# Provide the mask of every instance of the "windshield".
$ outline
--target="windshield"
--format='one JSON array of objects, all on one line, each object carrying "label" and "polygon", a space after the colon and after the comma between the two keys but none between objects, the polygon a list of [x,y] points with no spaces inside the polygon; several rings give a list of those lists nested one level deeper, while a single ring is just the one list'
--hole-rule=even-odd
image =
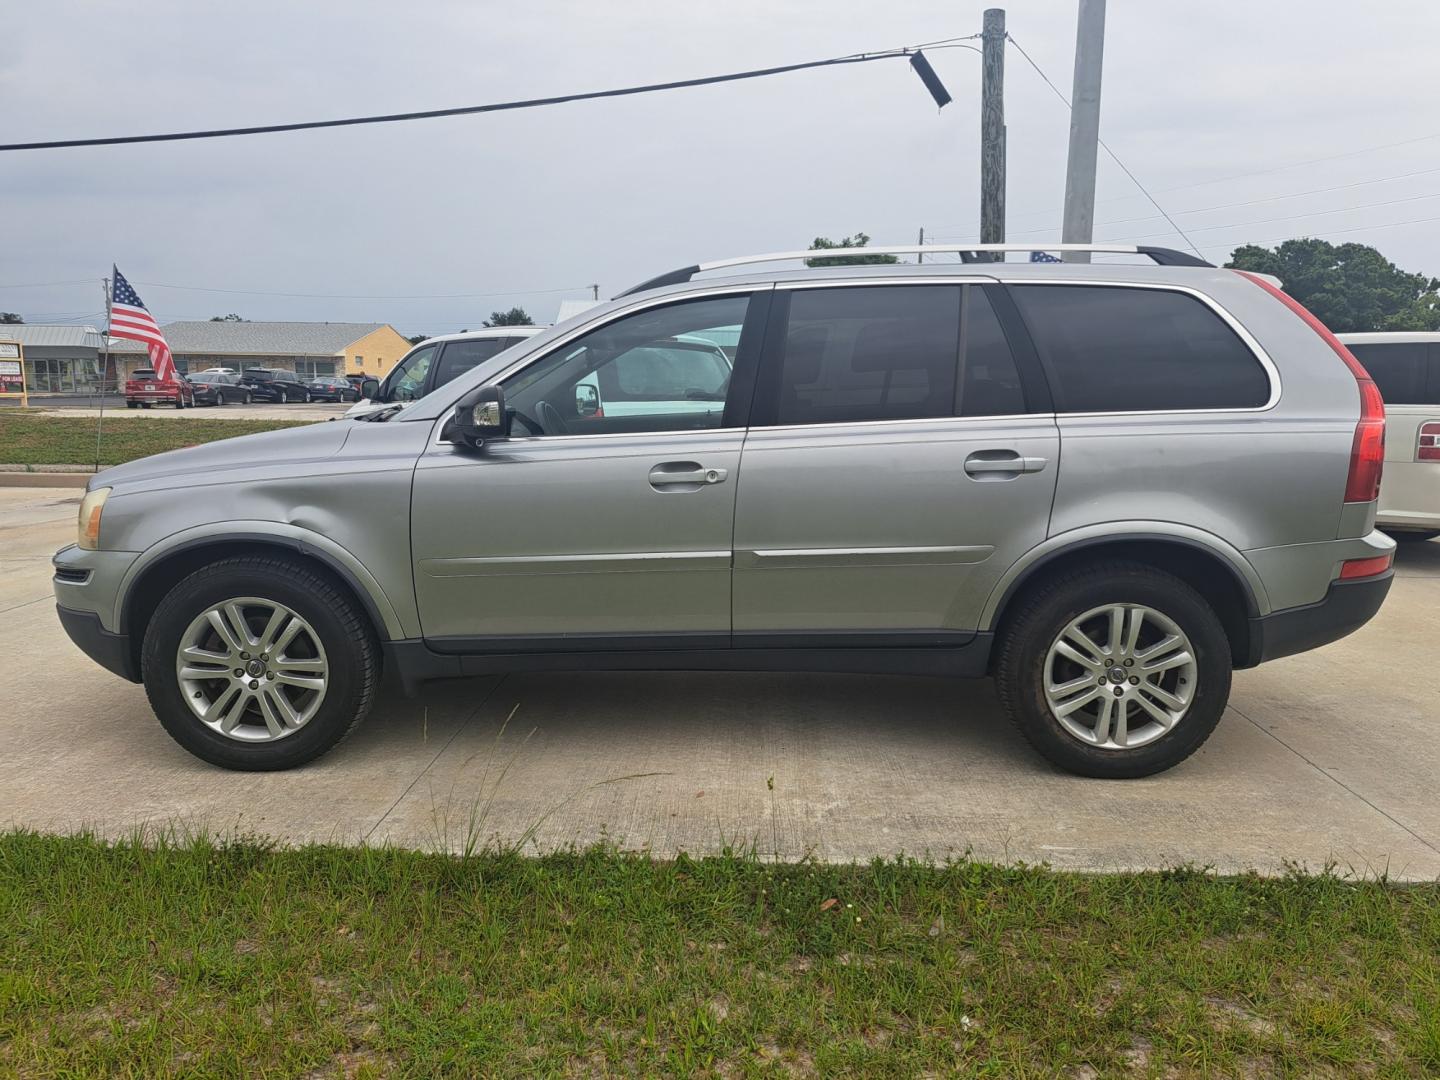
[{"label": "windshield", "polygon": [[427,376],[438,349],[436,345],[423,345],[410,353],[385,380],[374,400],[388,403],[413,401],[423,395]]}]

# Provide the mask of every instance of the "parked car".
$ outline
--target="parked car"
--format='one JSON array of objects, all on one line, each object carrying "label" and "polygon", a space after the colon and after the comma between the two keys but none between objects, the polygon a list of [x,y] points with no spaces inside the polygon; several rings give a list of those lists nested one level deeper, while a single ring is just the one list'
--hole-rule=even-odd
[{"label": "parked car", "polygon": [[194,388],[187,378],[177,372],[174,380],[168,382],[160,381],[155,371],[150,368],[137,368],[127,380],[124,389],[127,409],[150,408],[156,404],[166,404],[178,409],[195,406]]},{"label": "parked car", "polygon": [[422,397],[514,345],[542,332],[543,328],[530,326],[509,326],[484,329],[426,339],[407,353],[383,381],[368,380],[370,393],[365,394],[366,380],[362,379],[362,401],[347,411],[346,416],[351,418],[376,412],[398,403],[403,405]]},{"label": "parked car", "polygon": [[311,396],[307,384],[292,372],[280,369],[268,369],[254,368],[239,373],[239,383],[247,388],[255,400],[284,404],[290,402],[310,402]]},{"label": "parked car", "polygon": [[[100,664],[144,686],[162,725],[194,755],[232,769],[279,769],[309,761],[336,744],[369,710],[382,672],[406,689],[433,678],[554,669],[798,670],[993,677],[1003,710],[1041,753],[1064,769],[1095,777],[1139,777],[1176,765],[1200,747],[1223,716],[1234,670],[1317,647],[1356,630],[1379,609],[1391,585],[1394,541],[1374,528],[1384,449],[1384,407],[1372,378],[1322,324],[1269,281],[1169,250],[1103,245],[1094,250],[1146,255],[1156,263],[878,265],[749,270],[728,279],[697,275],[738,265],[804,258],[801,251],[676,270],[495,356],[416,401],[358,420],[271,432],[137,460],[94,476],[80,508],[78,542],[54,556],[60,619],[74,641]],[[594,409],[590,388],[647,386],[654,349],[667,353],[665,386],[700,389],[694,409]],[[733,372],[719,386],[713,353],[680,342],[708,342],[733,357]]]},{"label": "parked car", "polygon": [[252,391],[241,384],[238,375],[232,373],[214,372],[206,370],[187,376],[194,390],[195,404],[222,405],[232,403],[240,403],[249,404],[252,399]]},{"label": "parked car", "polygon": [[1374,379],[1383,397],[1387,421],[1385,477],[1380,490],[1377,524],[1397,539],[1420,541],[1440,536],[1440,333],[1379,332],[1338,335]]},{"label": "parked car", "polygon": [[309,400],[317,401],[350,402],[357,402],[361,400],[361,392],[344,376],[321,376],[306,382],[306,388],[310,396]]}]

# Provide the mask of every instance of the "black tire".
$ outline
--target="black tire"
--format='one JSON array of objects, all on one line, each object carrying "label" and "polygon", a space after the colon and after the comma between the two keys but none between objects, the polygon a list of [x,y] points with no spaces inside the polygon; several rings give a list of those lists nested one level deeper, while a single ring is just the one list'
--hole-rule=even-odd
[{"label": "black tire", "polygon": [[1431,540],[1440,535],[1440,530],[1403,530],[1397,529],[1387,533],[1398,542],[1404,543],[1421,542]]},{"label": "black tire", "polygon": [[[369,712],[377,687],[380,669],[380,648],[369,622],[356,603],[327,576],[279,557],[246,556],[220,560],[185,577],[164,597],[146,629],[142,652],[142,677],[150,703],[165,729],[181,746],[203,760],[225,768],[246,771],[271,771],[291,768],[313,760],[337,745]],[[325,696],[313,717],[290,734],[270,742],[241,742],[211,730],[198,719],[183,698],[174,664],[182,635],[193,619],[212,605],[243,595],[281,602],[309,622],[322,643],[331,668]]]},{"label": "black tire", "polygon": [[152,407],[152,403],[148,402],[141,402],[141,407],[148,410]]},{"label": "black tire", "polygon": [[248,391],[245,394],[243,401],[243,404],[248,405],[252,404],[253,400],[253,394]]},{"label": "black tire", "polygon": [[303,398],[303,403],[308,404],[312,402],[312,394],[308,391],[306,391]]},{"label": "black tire", "polygon": [[[1022,594],[1002,631],[995,667],[996,688],[1003,710],[1033,747],[1058,767],[1080,775],[1099,778],[1131,778],[1147,776],[1171,768],[1195,752],[1215,729],[1226,707],[1231,686],[1232,656],[1230,644],[1216,613],[1192,587],[1172,575],[1143,564],[1117,561],[1086,566],[1046,581]],[[1187,712],[1173,728],[1148,743],[1129,749],[1106,749],[1086,743],[1066,730],[1052,714],[1044,692],[1046,656],[1053,642],[1070,622],[1090,610],[1110,604],[1138,604],[1148,606],[1174,622],[1189,637],[1195,657],[1197,686]]]},{"label": "black tire", "polygon": [[139,402],[131,402],[127,401],[125,406],[129,409],[135,409],[139,408]]},{"label": "black tire", "polygon": [[226,400],[224,392],[221,390],[217,390],[215,397],[215,406],[222,406],[226,404]]}]

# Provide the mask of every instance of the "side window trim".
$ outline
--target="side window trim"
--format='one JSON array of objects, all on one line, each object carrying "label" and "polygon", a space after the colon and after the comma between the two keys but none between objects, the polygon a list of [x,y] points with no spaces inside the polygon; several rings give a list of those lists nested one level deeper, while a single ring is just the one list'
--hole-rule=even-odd
[{"label": "side window trim", "polygon": [[[1191,287],[1169,283],[1102,280],[1079,281],[1066,278],[1005,278],[1000,283],[1004,290],[1012,286],[1084,285],[1088,287],[1127,288],[1181,293],[1197,300],[1225,323],[1259,364],[1265,375],[1269,388],[1267,400],[1259,406],[1213,407],[1186,409],[1120,410],[1062,412],[1058,403],[1054,405],[1057,416],[1074,417],[1146,416],[1226,413],[1257,413],[1271,410],[1278,404],[1281,394],[1281,379],[1278,369],[1264,348],[1242,323],[1208,294]],[[1005,302],[1012,311],[1050,386],[1056,385],[1057,380],[1047,361],[1040,357],[1016,304],[1006,291]]]}]

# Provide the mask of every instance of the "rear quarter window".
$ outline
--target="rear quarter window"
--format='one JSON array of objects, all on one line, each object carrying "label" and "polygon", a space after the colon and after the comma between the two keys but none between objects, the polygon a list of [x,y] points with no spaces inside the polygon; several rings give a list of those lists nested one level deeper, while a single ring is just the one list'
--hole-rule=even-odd
[{"label": "rear quarter window", "polygon": [[1194,296],[1173,290],[1097,285],[1033,285],[1010,285],[1010,290],[1027,324],[1052,385],[1057,411],[1071,413],[1257,408],[1266,404],[1271,393],[1268,375],[1253,352],[1215,311]]},{"label": "rear quarter window", "polygon": [[1407,404],[1426,405],[1440,404],[1440,346],[1419,342],[1381,342],[1377,343],[1351,344],[1347,346],[1374,380],[1386,404],[1401,405]]}]

